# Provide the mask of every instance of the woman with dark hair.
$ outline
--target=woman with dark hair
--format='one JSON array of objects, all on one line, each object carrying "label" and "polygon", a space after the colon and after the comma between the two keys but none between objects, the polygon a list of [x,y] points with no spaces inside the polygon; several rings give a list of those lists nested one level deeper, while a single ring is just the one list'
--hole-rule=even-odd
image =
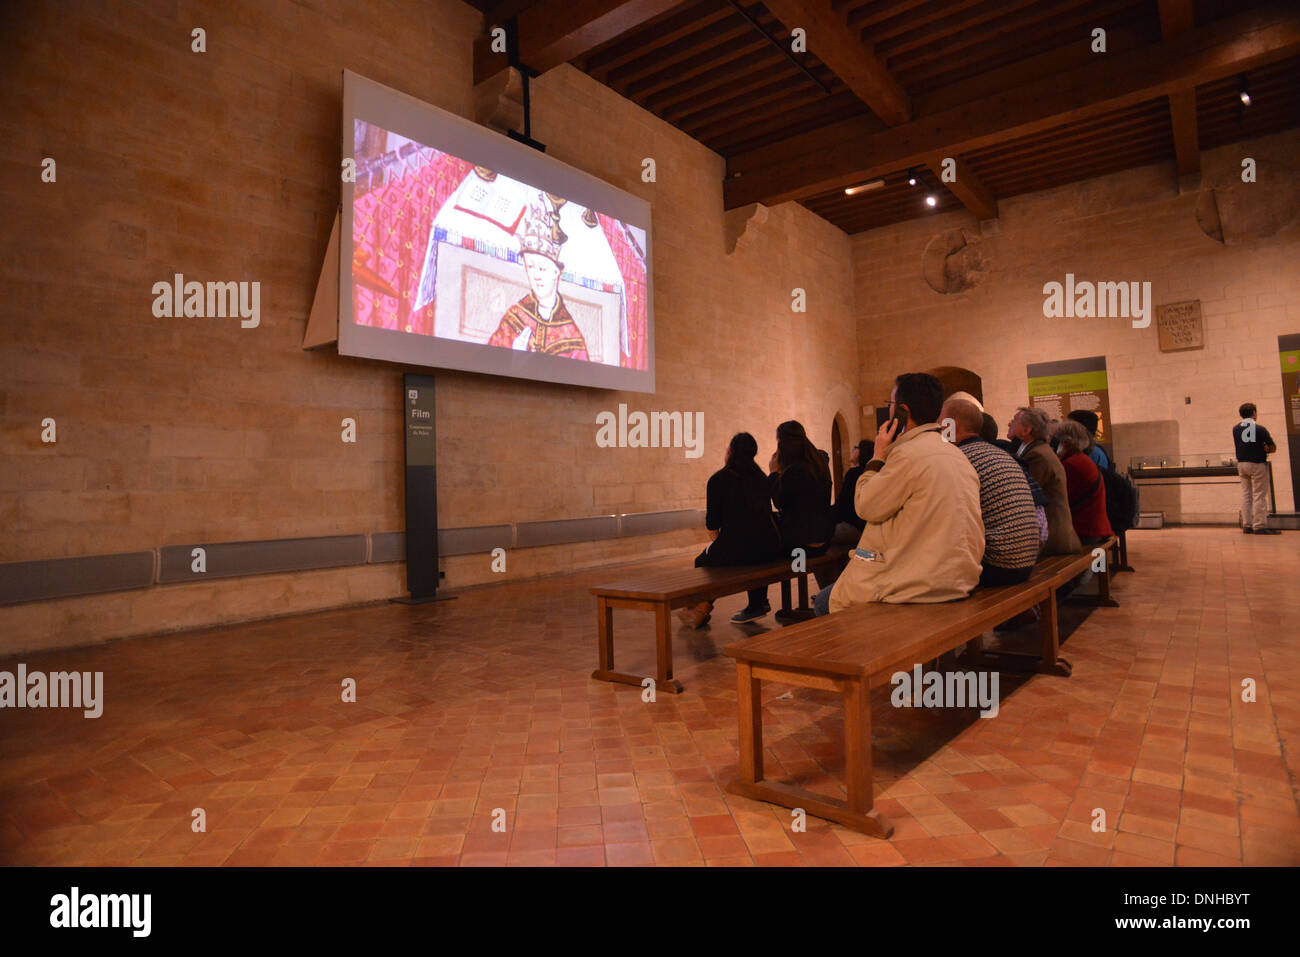
[{"label": "woman with dark hair", "polygon": [[[781,553],[781,541],[769,503],[768,478],[756,463],[757,443],[751,434],[744,432],[734,435],[727,448],[723,468],[710,477],[706,491],[706,527],[713,535],[713,540],[696,559],[695,566],[723,566],[764,564],[777,560]],[[694,607],[679,610],[678,615],[686,623],[698,628],[708,622],[714,603],[703,602]]]},{"label": "woman with dark hair", "polygon": [[[769,493],[776,510],[783,557],[789,558],[794,549],[801,548],[809,558],[824,554],[834,533],[834,516],[831,503],[833,484],[826,456],[811,443],[803,426],[794,420],[782,423],[777,430],[777,450],[770,459]],[[747,607],[731,618],[732,622],[743,623],[762,617],[772,611],[767,596],[767,587],[749,590]]]}]

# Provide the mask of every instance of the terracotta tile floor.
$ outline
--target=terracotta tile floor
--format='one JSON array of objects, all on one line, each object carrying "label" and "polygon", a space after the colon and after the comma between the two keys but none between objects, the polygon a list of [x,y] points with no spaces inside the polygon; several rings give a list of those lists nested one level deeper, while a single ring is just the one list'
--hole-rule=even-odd
[{"label": "terracotta tile floor", "polygon": [[[384,605],[9,659],[0,668],[103,670],[106,708],[98,721],[66,711],[7,711],[0,715],[0,863],[13,864],[855,865],[944,864],[1216,865],[1300,863],[1296,783],[1300,752],[1300,535],[1248,539],[1232,529],[1169,529],[1131,534],[1136,574],[1117,577],[1121,608],[1063,612],[1073,678],[1003,676],[1000,715],[891,709],[886,687],[874,692],[877,807],[897,825],[893,839],[882,842],[809,817],[807,833],[791,833],[789,812],[729,795],[722,788],[736,765],[735,667],[717,649],[745,632],[726,621],[744,596],[720,602],[710,629],[677,633],[677,676],[688,690],[646,705],[637,689],[589,680],[595,662],[594,605],[585,588],[608,571],[466,591],[458,601],[419,607]],[[833,793],[841,780],[843,721],[835,699],[818,691],[772,687],[765,705],[771,769]],[[649,616],[619,612],[616,621],[619,666],[642,672],[653,665]],[[341,702],[342,679],[357,679],[358,702]],[[1257,702],[1241,702],[1242,679],[1257,682]],[[190,830],[195,807],[206,811],[206,833]],[[1096,808],[1105,810],[1107,831],[1090,828]]]}]

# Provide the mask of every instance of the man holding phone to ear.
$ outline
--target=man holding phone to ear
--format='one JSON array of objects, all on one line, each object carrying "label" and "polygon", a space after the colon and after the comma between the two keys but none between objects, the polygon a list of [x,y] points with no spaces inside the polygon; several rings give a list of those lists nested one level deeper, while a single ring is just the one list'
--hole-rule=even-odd
[{"label": "man holding phone to ear", "polygon": [[940,602],[967,597],[979,581],[985,544],[977,474],[965,455],[942,437],[939,419],[944,391],[938,380],[924,372],[899,375],[889,401],[890,418],[882,425],[876,437],[873,456],[858,479],[853,508],[866,523],[857,548],[850,553],[849,564],[834,584],[818,593],[814,607],[820,616],[865,602]]}]

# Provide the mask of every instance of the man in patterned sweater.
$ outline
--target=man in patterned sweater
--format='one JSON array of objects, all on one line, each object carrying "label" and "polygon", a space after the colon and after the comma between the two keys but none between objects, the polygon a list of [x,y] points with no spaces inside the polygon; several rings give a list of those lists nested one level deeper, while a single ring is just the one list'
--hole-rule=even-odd
[{"label": "man in patterned sweater", "polygon": [[979,585],[986,587],[1021,583],[1030,577],[1039,552],[1040,538],[1033,497],[1024,470],[1007,452],[980,438],[984,418],[979,408],[968,400],[951,398],[944,404],[940,422],[952,418],[954,427],[954,440],[959,449],[967,456],[979,477],[981,510],[985,531],[985,548]]}]

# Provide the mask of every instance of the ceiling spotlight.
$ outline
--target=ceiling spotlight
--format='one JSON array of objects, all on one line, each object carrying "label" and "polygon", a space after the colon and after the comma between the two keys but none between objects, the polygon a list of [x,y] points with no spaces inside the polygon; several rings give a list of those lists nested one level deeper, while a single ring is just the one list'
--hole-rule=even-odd
[{"label": "ceiling spotlight", "polygon": [[1241,103],[1245,106],[1250,106],[1252,101],[1244,74],[1239,80],[1239,87],[1238,92]]},{"label": "ceiling spotlight", "polygon": [[914,170],[908,170],[908,179],[907,181],[909,186],[917,186],[917,178]]},{"label": "ceiling spotlight", "polygon": [[925,196],[926,205],[933,208],[937,205],[937,199],[933,194]]},{"label": "ceiling spotlight", "polygon": [[884,180],[877,180],[860,185],[844,189],[844,193],[848,196],[851,196],[881,188],[885,185]]}]

